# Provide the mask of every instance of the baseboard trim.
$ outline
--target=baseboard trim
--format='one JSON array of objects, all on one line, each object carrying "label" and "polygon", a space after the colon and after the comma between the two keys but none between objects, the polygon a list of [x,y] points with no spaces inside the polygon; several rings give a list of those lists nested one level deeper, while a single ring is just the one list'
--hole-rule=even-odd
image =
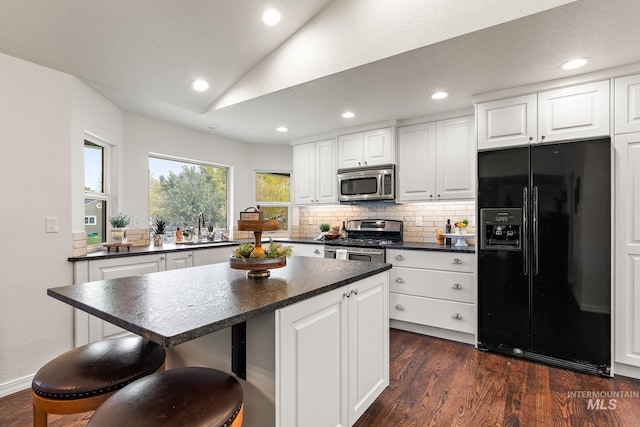
[{"label": "baseboard trim", "polygon": [[632,366],[624,363],[614,362],[614,374],[633,378],[640,379],[640,367]]},{"label": "baseboard trim", "polygon": [[470,334],[457,331],[450,330],[413,323],[391,319],[390,322],[390,327],[393,328],[435,337],[468,344],[475,345],[475,338],[474,334]]},{"label": "baseboard trim", "polygon": [[31,388],[32,381],[33,379],[33,375],[29,375],[21,378],[16,379],[6,383],[0,384],[0,398]]}]

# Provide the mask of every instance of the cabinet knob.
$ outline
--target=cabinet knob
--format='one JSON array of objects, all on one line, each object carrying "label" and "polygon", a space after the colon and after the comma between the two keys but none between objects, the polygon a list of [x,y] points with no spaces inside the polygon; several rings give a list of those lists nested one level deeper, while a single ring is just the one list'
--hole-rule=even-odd
[{"label": "cabinet knob", "polygon": [[314,249],[313,253],[318,254],[320,253],[319,249]]},{"label": "cabinet knob", "polygon": [[402,310],[404,310],[404,306],[400,304],[396,304],[395,307],[398,310],[404,311]]},{"label": "cabinet knob", "polygon": [[541,141],[544,141],[546,137],[547,136],[543,135],[541,137]]},{"label": "cabinet knob", "polygon": [[358,166],[361,166],[361,162],[358,162]]},{"label": "cabinet knob", "polygon": [[399,283],[403,283],[405,282],[403,278],[399,277],[396,277],[395,282]]},{"label": "cabinet knob", "polygon": [[351,293],[353,295],[357,295],[358,293],[358,289],[354,289],[356,290],[352,290]]},{"label": "cabinet knob", "polygon": [[462,286],[458,283],[453,283],[451,286],[451,288],[458,290],[461,290],[462,288]]},{"label": "cabinet knob", "polygon": [[188,254],[188,257],[192,257],[194,255],[192,254]]},{"label": "cabinet knob", "polygon": [[459,258],[455,258],[451,261],[452,263],[453,264],[459,265],[462,264],[462,260]]},{"label": "cabinet knob", "polygon": [[403,255],[399,254],[395,256],[395,259],[398,260],[403,260],[405,259]]},{"label": "cabinet knob", "polygon": [[351,294],[350,292],[345,292],[344,294],[343,292],[343,297],[349,298]]},{"label": "cabinet knob", "polygon": [[364,165],[367,166],[368,166],[368,164],[365,160]]},{"label": "cabinet knob", "polygon": [[453,319],[458,320],[462,320],[462,316],[458,313],[454,313],[452,316]]},{"label": "cabinet knob", "polygon": [[165,258],[165,256],[161,256],[160,259],[160,260],[164,260]]},{"label": "cabinet knob", "polygon": [[529,142],[532,142],[533,141],[533,137],[529,137]]},{"label": "cabinet knob", "polygon": [[437,197],[440,198],[441,197],[440,194],[437,194]]}]

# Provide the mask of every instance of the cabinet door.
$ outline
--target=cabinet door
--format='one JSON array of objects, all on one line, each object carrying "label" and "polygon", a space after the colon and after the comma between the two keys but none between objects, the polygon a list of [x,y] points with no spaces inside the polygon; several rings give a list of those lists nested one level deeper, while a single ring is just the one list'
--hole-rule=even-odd
[{"label": "cabinet door", "polygon": [[172,270],[193,267],[193,251],[179,251],[181,252],[166,253],[166,270]]},{"label": "cabinet door", "polygon": [[293,147],[294,159],[294,200],[295,204],[311,204],[315,202],[316,196],[315,192],[316,190],[316,150],[315,143],[296,145]]},{"label": "cabinet door", "polygon": [[423,201],[433,199],[436,189],[435,175],[436,163],[436,136],[434,123],[429,123],[398,128],[398,163],[397,167],[398,193],[397,198],[401,201]]},{"label": "cabinet door", "polygon": [[393,135],[391,127],[377,130],[364,132],[363,137],[363,166],[369,166],[394,163]]},{"label": "cabinet door", "polygon": [[609,89],[610,81],[598,82],[538,93],[538,134],[540,142],[547,142],[609,135],[610,107]]},{"label": "cabinet door", "polygon": [[283,427],[313,426],[322,427],[347,426],[346,386],[347,376],[347,325],[346,321],[347,299],[343,295],[347,289],[337,289],[332,291],[278,310],[276,316],[278,336],[278,350],[276,358],[276,399],[278,403],[276,411],[276,425]]},{"label": "cabinet door", "polygon": [[640,133],[617,136],[615,140],[615,148],[616,174],[615,181],[616,195],[615,240],[616,244],[615,273],[615,361],[638,367],[640,367],[640,220],[640,172]]},{"label": "cabinet door", "polygon": [[478,150],[488,149],[528,144],[533,141],[537,141],[537,101],[536,94],[478,104],[477,110],[478,130]]},{"label": "cabinet door", "polygon": [[283,243],[283,245],[292,247],[292,256],[300,256],[315,257],[320,258],[324,257],[324,250],[323,245],[317,244],[301,244],[297,243],[293,244],[289,244]]},{"label": "cabinet door", "polygon": [[338,137],[338,168],[351,168],[363,166],[363,161],[364,139],[363,133],[358,133],[346,135],[342,135]]},{"label": "cabinet door", "polygon": [[[131,256],[127,257],[97,260],[89,262],[89,281],[106,280],[134,276],[160,271],[164,271],[166,266],[165,258],[165,254],[159,255]],[[96,317],[87,315],[87,317],[82,318],[76,317],[76,322],[82,322],[86,321],[90,324],[88,329],[89,333],[88,342],[92,342],[125,334],[128,331],[104,321]],[[76,345],[82,345],[77,342]]]},{"label": "cabinet door", "polygon": [[475,132],[473,116],[436,122],[436,196],[440,199],[473,199],[475,195],[476,150],[474,138]]},{"label": "cabinet door", "polygon": [[636,75],[630,76],[615,79],[615,134],[629,133],[634,132],[640,132],[640,74]]},{"label": "cabinet door", "polygon": [[334,138],[326,141],[322,141],[315,143],[316,178],[316,202],[321,203],[335,203],[338,201],[337,166],[337,142]]},{"label": "cabinet door", "polygon": [[349,294],[348,321],[349,325],[348,348],[348,379],[349,425],[353,425],[356,421],[381,393],[389,383],[389,312],[388,273],[385,272],[362,280],[351,285],[348,290]]},{"label": "cabinet door", "polygon": [[224,262],[228,262],[232,252],[236,248],[233,246],[224,246],[224,247],[205,249],[193,250],[193,266],[199,266],[219,263]]}]

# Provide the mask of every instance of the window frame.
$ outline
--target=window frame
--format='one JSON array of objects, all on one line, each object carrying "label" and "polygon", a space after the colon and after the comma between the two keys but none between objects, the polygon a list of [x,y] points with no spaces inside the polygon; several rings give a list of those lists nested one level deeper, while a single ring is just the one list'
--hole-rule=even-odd
[{"label": "window frame", "polygon": [[[285,229],[269,232],[275,234],[290,235],[292,230],[293,200],[293,188],[292,171],[257,169],[254,170],[253,183],[253,191],[254,195],[253,199],[255,200],[256,206],[283,207],[287,207],[288,213],[287,229]],[[256,180],[258,174],[288,174],[290,182],[289,202],[271,202],[257,201]]]},{"label": "window frame", "polygon": [[[193,164],[218,168],[225,168],[227,171],[226,199],[227,230],[232,234],[233,228],[233,201],[231,197],[233,188],[233,168],[232,166],[219,163],[215,163],[202,160],[199,160],[154,152],[149,152],[147,156],[147,169],[149,166],[149,158]],[[151,218],[149,210],[149,202],[147,198],[147,218]],[[147,181],[147,197],[149,193],[149,181]],[[149,228],[153,228],[153,224],[149,223]]]},{"label": "window frame", "polygon": [[[102,192],[88,191],[85,189],[83,195],[83,216],[86,217],[86,212],[84,212],[84,200],[88,198],[99,200],[105,202],[107,209],[111,209],[111,175],[112,177],[111,168],[112,162],[111,158],[112,152],[112,146],[99,138],[95,138],[86,133],[83,140],[83,175],[84,177],[86,162],[85,164],[84,150],[87,145],[93,145],[102,149]],[[108,242],[108,224],[109,212],[105,212],[104,241],[93,245],[87,245],[87,252],[90,252],[102,249],[104,244]],[[82,180],[84,186],[86,177]]]}]

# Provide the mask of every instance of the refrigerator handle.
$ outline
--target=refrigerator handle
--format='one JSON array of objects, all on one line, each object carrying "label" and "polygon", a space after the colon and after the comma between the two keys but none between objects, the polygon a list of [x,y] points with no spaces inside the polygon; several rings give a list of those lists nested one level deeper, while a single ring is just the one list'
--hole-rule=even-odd
[{"label": "refrigerator handle", "polygon": [[529,244],[526,235],[528,227],[528,202],[529,198],[528,193],[528,189],[525,185],[522,192],[523,200],[523,214],[522,218],[523,222],[522,227],[520,238],[523,244],[523,273],[526,277],[529,273],[528,268],[528,258]]},{"label": "refrigerator handle", "polygon": [[532,194],[533,212],[533,219],[532,217],[533,225],[533,246],[534,268],[534,275],[537,276],[539,272],[538,253],[539,242],[538,241],[538,223],[539,219],[538,214],[538,187],[534,185]]}]

